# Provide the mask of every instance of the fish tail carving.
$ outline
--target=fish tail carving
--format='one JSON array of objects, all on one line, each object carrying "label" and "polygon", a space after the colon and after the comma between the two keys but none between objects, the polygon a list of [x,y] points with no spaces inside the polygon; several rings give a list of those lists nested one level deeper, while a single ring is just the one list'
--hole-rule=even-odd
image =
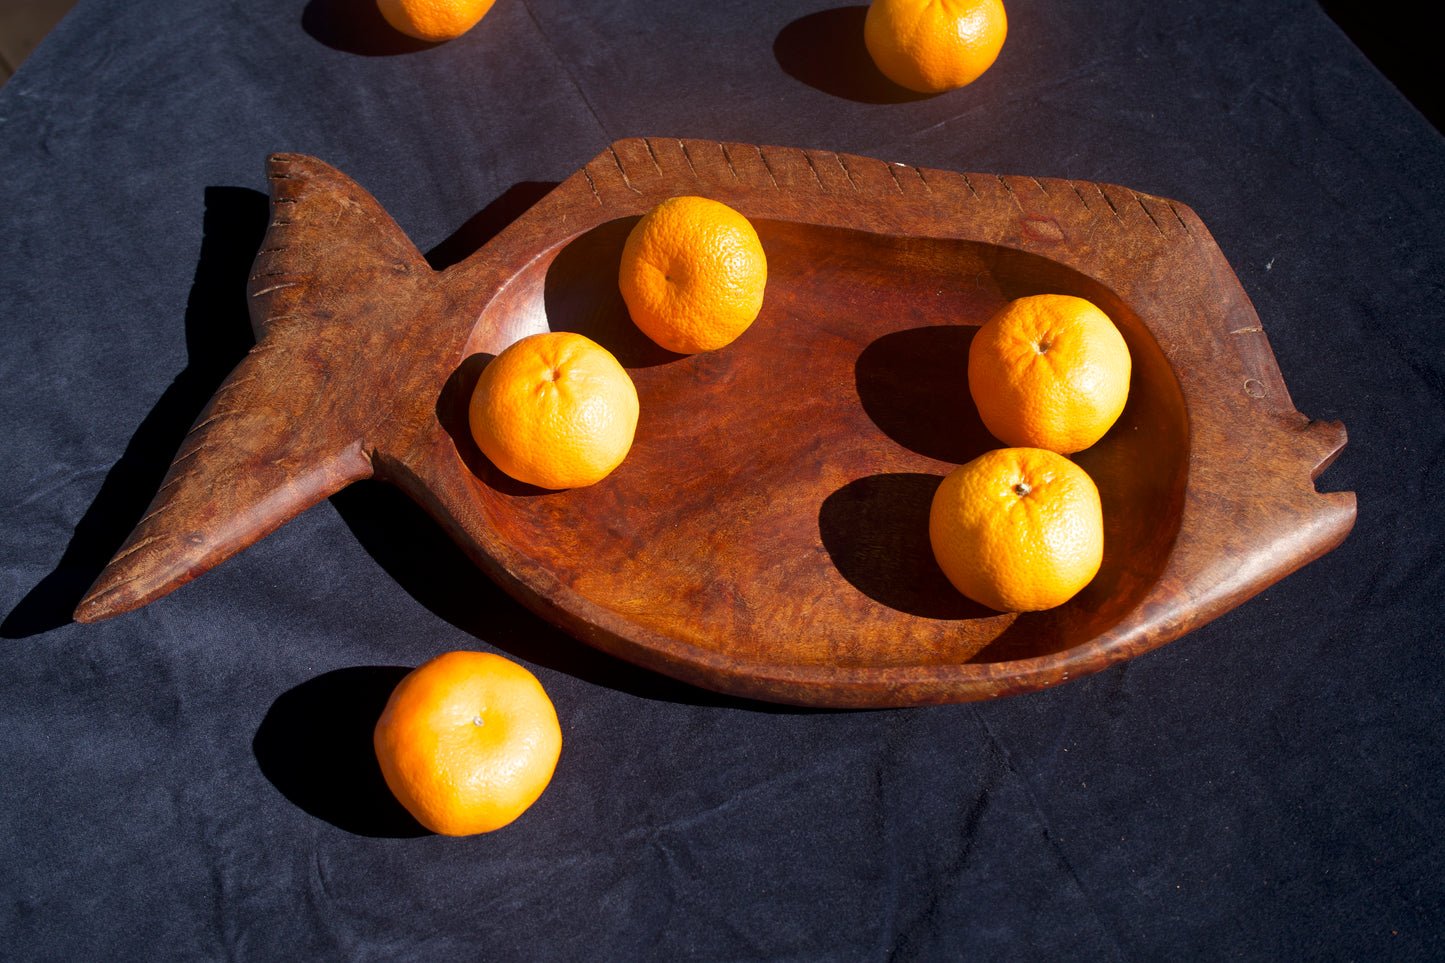
[{"label": "fish tail carving", "polygon": [[147,604],[205,572],[350,483],[373,475],[372,457],[380,425],[388,424],[392,399],[405,388],[396,357],[397,332],[417,319],[395,316],[390,305],[423,302],[436,273],[372,196],[332,167],[303,155],[277,154],[267,160],[272,218],[248,283],[251,320],[258,342],[217,391],[186,437],[146,514],[79,604],[74,618],[93,623]]}]

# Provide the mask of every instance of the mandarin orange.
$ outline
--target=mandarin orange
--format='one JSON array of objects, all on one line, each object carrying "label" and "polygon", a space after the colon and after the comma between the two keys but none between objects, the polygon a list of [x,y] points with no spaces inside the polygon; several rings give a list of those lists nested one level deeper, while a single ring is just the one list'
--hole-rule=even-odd
[{"label": "mandarin orange", "polygon": [[611,353],[585,336],[569,332],[547,332],[524,337],[506,348],[483,369],[472,394],[469,409],[470,428],[479,448],[500,470],[515,479],[547,489],[565,489],[595,484],[623,462],[632,444],[639,415],[639,401],[631,377]]},{"label": "mandarin orange", "polygon": [[672,198],[657,205],[641,218],[627,237],[619,270],[619,287],[634,323],[655,342],[668,350],[684,354],[718,349],[732,342],[752,324],[761,310],[767,275],[766,257],[756,230],[742,214],[715,200],[690,196]]},{"label": "mandarin orange", "polygon": [[1131,371],[1130,351],[1118,329],[1106,314],[1087,299],[1061,294],[1046,294],[1016,299],[993,315],[976,333],[969,350],[968,377],[970,392],[986,428],[1007,446],[1044,448],[1068,455],[1097,443],[1116,421],[1127,403]]},{"label": "mandarin orange", "polygon": [[983,74],[997,59],[1007,34],[1007,18],[1001,0],[872,0],[865,19],[864,42],[879,71],[901,86],[920,93],[937,93],[967,85]]},{"label": "mandarin orange", "polygon": [[965,596],[999,611],[1038,611],[1065,603],[1094,578],[1103,562],[1103,522],[1099,491],[1087,473],[1064,456],[1042,449],[1016,448],[993,450],[953,470],[938,487],[931,504],[928,532],[934,555],[947,578]]},{"label": "mandarin orange", "polygon": [[412,670],[394,689],[374,729],[374,750],[386,783],[397,799],[424,827],[442,835],[461,836],[492,831],[511,823],[538,799],[551,780],[561,751],[561,732],[554,705],[535,676],[519,664],[490,653],[460,651],[443,654]]},{"label": "mandarin orange", "polygon": [[430,42],[440,42],[456,38],[474,27],[493,5],[494,0],[376,0],[380,11],[393,28],[414,38]]}]

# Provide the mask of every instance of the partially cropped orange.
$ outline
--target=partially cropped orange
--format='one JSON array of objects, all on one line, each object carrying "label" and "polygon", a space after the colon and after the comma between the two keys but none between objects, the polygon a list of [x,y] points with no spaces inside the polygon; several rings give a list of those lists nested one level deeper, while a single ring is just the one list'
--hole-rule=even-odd
[{"label": "partially cropped orange", "polygon": [[968,376],[970,391],[983,422],[990,432],[1008,446],[1044,448],[1066,454],[1083,450],[1101,439],[1118,418],[1127,403],[1132,364],[1127,344],[1110,318],[1089,300],[1068,295],[1046,294],[1017,299],[1004,307],[979,329],[969,347]]},{"label": "partially cropped orange", "polygon": [[1001,0],[873,0],[865,18],[864,42],[873,60],[883,74],[904,88],[923,93],[937,93],[967,85],[983,74],[997,59],[1007,34],[1007,19]]},{"label": "partially cropped orange", "polygon": [[988,607],[1007,613],[1050,609],[1069,600],[1092,580],[1102,564],[1103,524],[1099,490],[1086,472],[1064,456],[1042,449],[1014,448],[993,450],[953,470],[938,487],[931,504],[929,534],[934,555],[947,578],[964,595]]},{"label": "partially cropped orange", "polygon": [[470,428],[479,448],[501,471],[520,481],[548,489],[568,489],[594,484],[610,474],[625,458],[632,445],[639,415],[638,395],[629,374],[609,351],[586,337],[572,332],[546,332],[525,337],[505,349],[484,368],[472,393],[469,409]]},{"label": "partially cropped orange", "polygon": [[442,42],[459,36],[474,27],[493,5],[494,0],[377,0],[378,7],[385,18],[395,29],[412,37],[430,42]]},{"label": "partially cropped orange", "polygon": [[746,217],[726,205],[707,198],[687,196],[669,199],[656,206],[641,218],[627,237],[619,271],[619,287],[634,323],[657,344],[677,353],[693,353],[718,349],[732,342],[752,324],[761,310],[767,278],[766,256],[756,231]]},{"label": "partially cropped orange", "polygon": [[393,691],[374,729],[375,752],[385,781],[397,800],[425,827],[441,835],[462,836],[492,831],[511,823],[538,799],[551,780],[561,751],[561,732],[555,708],[539,681],[526,668],[502,657],[482,652],[454,651],[437,657],[409,672]]}]

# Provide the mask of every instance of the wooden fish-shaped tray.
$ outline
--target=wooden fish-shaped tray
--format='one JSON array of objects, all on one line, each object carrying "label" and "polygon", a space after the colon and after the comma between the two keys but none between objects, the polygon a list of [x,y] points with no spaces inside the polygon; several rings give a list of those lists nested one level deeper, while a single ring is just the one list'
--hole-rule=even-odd
[{"label": "wooden fish-shaped tray", "polygon": [[[636,139],[615,143],[465,261],[435,272],[370,194],[333,168],[301,154],[268,158],[273,218],[248,289],[258,343],[221,387],[183,444],[151,508],[75,612],[81,622],[108,618],[168,594],[352,481],[374,476],[398,485],[425,508],[485,571],[525,605],[583,641],[620,658],[722,693],[808,706],[875,707],[970,701],[1034,690],[1093,672],[1184,635],[1341,543],[1356,517],[1353,493],[1317,493],[1312,482],[1346,443],[1342,425],[1309,420],[1294,409],[1255,310],[1204,225],[1187,206],[1120,187],[1060,180],[944,172],[826,152],[686,140]],[[1121,328],[1135,364],[1127,409],[1105,439],[1075,457],[1101,488],[1106,524],[1104,565],[1086,590],[1056,610],[1022,615],[994,613],[958,595],[932,561],[925,522],[933,489],[952,467],[994,447],[967,394],[965,356],[975,328],[1008,299],[1041,292],[1073,293],[1098,303]],[[498,473],[477,450],[466,427],[466,401],[481,365],[518,337],[547,329],[580,331],[609,348],[633,375],[642,405],[635,443],[624,464],[599,485],[557,493],[526,487]],[[738,341],[716,352],[680,357],[657,348],[633,327],[616,287],[621,246],[635,219],[663,198],[704,194],[735,207],[757,226],[770,271],[762,315]]]}]

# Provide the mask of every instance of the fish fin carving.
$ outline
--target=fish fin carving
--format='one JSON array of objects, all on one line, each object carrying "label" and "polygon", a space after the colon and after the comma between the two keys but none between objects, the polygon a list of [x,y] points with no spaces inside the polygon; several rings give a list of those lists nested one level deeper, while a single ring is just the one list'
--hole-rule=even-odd
[{"label": "fish fin carving", "polygon": [[278,154],[267,159],[272,218],[247,287],[253,328],[259,340],[219,389],[188,433],[147,512],[79,604],[74,618],[93,623],[147,604],[199,576],[350,483],[373,475],[371,455],[388,426],[394,397],[405,389],[404,365],[398,360],[398,329],[417,320],[404,306],[425,303],[435,273],[393,220],[367,192],[330,166],[304,155]]}]

